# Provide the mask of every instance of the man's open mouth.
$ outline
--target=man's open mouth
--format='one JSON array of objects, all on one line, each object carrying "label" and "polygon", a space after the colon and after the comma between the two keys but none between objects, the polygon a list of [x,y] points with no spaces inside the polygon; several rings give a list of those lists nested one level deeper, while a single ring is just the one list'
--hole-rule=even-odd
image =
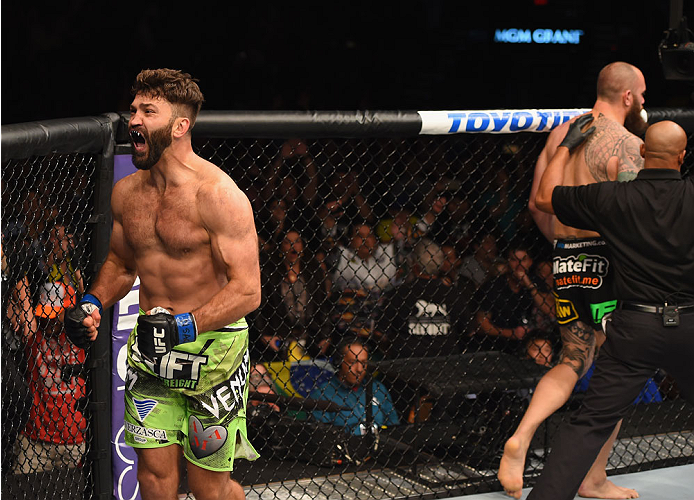
[{"label": "man's open mouth", "polygon": [[130,130],[130,136],[132,143],[136,150],[140,151],[145,148],[146,144],[146,140],[143,134],[136,130]]}]

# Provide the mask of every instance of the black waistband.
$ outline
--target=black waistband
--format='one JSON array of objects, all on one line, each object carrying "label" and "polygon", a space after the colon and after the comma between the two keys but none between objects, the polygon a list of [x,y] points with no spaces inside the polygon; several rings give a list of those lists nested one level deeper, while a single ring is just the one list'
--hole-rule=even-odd
[{"label": "black waistband", "polygon": [[[663,313],[664,305],[645,304],[625,301],[619,301],[617,307],[618,309],[661,314]],[[671,304],[675,306],[680,314],[694,312],[694,304],[682,305]]]}]

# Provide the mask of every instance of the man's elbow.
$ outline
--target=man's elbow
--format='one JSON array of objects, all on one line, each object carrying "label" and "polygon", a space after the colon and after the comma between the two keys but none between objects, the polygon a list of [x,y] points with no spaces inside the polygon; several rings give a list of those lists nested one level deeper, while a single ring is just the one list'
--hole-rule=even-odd
[{"label": "man's elbow", "polygon": [[249,310],[248,313],[256,310],[260,306],[262,297],[260,288],[259,287],[250,294],[249,294],[247,302]]},{"label": "man's elbow", "polygon": [[539,215],[543,215],[544,213],[537,208],[536,201],[536,197],[532,196],[534,197],[531,197],[528,203],[528,210],[531,215],[533,219],[537,221],[537,216]]},{"label": "man's elbow", "polygon": [[536,209],[542,212],[550,214],[554,214],[554,212],[551,201],[551,196],[544,196],[539,192],[535,198],[535,203]]}]

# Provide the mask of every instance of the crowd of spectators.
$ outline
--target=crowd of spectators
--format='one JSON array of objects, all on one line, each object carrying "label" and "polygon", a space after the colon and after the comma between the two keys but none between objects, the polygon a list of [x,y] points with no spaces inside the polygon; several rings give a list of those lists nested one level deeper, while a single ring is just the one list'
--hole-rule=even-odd
[{"label": "crowd of spectators", "polygon": [[[313,417],[319,421],[340,423],[355,434],[363,423],[363,408],[356,397],[342,397],[342,393],[354,395],[355,385],[371,383],[372,377],[358,377],[348,385],[338,372],[344,366],[322,365],[315,379],[306,384],[306,360],[345,360],[344,344],[347,338],[356,343],[355,354],[346,350],[349,359],[367,356],[371,361],[437,357],[491,350],[549,367],[555,359],[560,340],[555,318],[549,245],[528,221],[524,183],[493,161],[485,161],[463,182],[455,179],[441,166],[447,160],[439,154],[437,167],[430,173],[423,166],[438,156],[422,146],[397,157],[390,143],[382,141],[370,159],[375,169],[361,170],[353,157],[368,154],[349,142],[350,156],[334,144],[311,145],[299,137],[283,142],[254,183],[260,198],[254,199],[260,243],[263,295],[261,307],[250,316],[252,362],[273,380],[272,390],[280,394],[302,395],[352,406],[353,415],[315,411]],[[302,390],[291,387],[302,376]],[[279,365],[286,373],[280,376],[273,372]],[[301,375],[292,377],[293,364]],[[352,365],[366,368],[357,358]],[[398,175],[394,162],[406,173]],[[399,422],[413,420],[401,414]],[[414,407],[395,406],[414,412]]]},{"label": "crowd of spectators", "polygon": [[[261,198],[252,201],[256,209],[263,275],[263,304],[251,317],[253,358],[263,363],[282,359],[282,345],[298,340],[310,357],[330,356],[340,340],[350,333],[360,336],[376,358],[437,356],[487,348],[527,357],[524,339],[531,330],[536,337],[542,331],[549,342],[557,342],[551,291],[551,265],[547,277],[547,243],[540,239],[523,217],[527,198],[506,168],[487,158],[462,182],[443,170],[429,172],[421,166],[438,155],[440,163],[446,163],[441,154],[419,145],[396,159],[388,144],[379,144],[378,153],[369,157],[376,169],[367,173],[353,166],[355,156],[367,154],[350,144],[352,155],[344,154],[336,144],[314,147],[299,137],[284,141],[262,171]],[[392,164],[397,161],[406,171],[400,176]]]}]

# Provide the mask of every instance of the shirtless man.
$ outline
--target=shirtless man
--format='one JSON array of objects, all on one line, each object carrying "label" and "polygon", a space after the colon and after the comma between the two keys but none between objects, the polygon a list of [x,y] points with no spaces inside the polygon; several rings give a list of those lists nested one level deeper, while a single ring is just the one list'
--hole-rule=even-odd
[{"label": "shirtless man", "polygon": [[[507,494],[515,498],[521,498],[526,453],[533,436],[540,424],[567,402],[576,383],[592,365],[596,350],[604,340],[600,322],[603,315],[616,307],[616,301],[612,295],[609,256],[604,242],[597,233],[573,228],[561,224],[553,215],[540,212],[535,205],[535,198],[544,170],[560,145],[575,147],[564,143],[569,126],[576,118],[554,129],[550,134],[537,162],[529,206],[538,227],[549,240],[554,242],[554,256],[553,260],[557,319],[560,325],[562,344],[560,362],[544,375],[538,384],[528,408],[513,436],[506,442],[499,470],[498,477]],[[646,88],[644,76],[636,67],[622,62],[614,62],[601,69],[597,84],[597,99],[592,109],[594,133],[568,162],[564,172],[564,184],[574,186],[610,180],[628,181],[634,178],[644,164],[640,154],[641,140],[626,129],[641,133],[647,125],[641,116]],[[611,449],[619,429],[618,425],[583,481],[578,494],[583,497],[620,499],[639,497],[635,490],[619,487],[607,479],[605,470]]]},{"label": "shirtless man", "polygon": [[66,331],[75,345],[87,347],[95,338],[104,310],[126,295],[139,275],[141,315],[128,340],[125,394],[125,442],[136,448],[138,457],[138,478],[143,499],[178,499],[180,456],[186,457],[189,487],[198,500],[244,499],[242,486],[230,478],[234,458],[256,459],[258,455],[246,437],[245,419],[249,366],[247,325],[244,316],[257,308],[260,302],[260,278],[257,239],[251,205],[233,181],[216,166],[196,155],[191,148],[191,131],[204,98],[196,82],[187,74],[167,69],[143,70],[134,81],[129,128],[133,151],[133,162],[139,171],[122,179],[114,186],[111,203],[113,222],[109,253],[89,293],[66,316]]}]

